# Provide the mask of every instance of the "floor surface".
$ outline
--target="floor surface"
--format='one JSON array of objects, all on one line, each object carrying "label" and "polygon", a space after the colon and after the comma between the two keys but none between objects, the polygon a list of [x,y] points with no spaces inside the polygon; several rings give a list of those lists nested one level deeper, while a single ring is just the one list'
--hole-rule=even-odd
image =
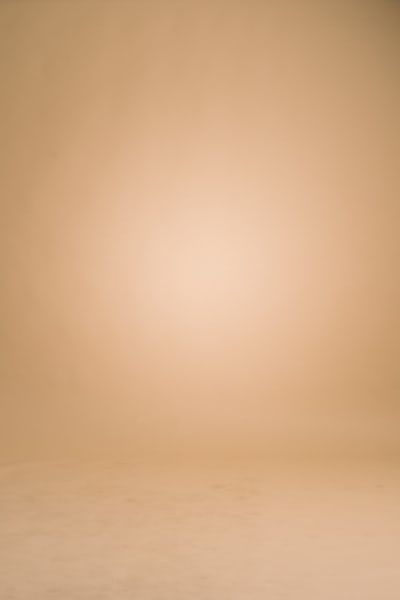
[{"label": "floor surface", "polygon": [[400,596],[400,465],[359,464],[351,465],[290,465],[268,464],[232,466],[177,466],[112,463],[64,463],[7,464],[0,467],[0,596],[2,600],[267,600],[398,600]]}]

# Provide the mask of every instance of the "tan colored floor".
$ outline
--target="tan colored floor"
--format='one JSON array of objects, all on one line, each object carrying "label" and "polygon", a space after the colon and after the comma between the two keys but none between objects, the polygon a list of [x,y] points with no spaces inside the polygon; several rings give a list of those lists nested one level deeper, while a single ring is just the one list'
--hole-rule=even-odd
[{"label": "tan colored floor", "polygon": [[400,465],[355,464],[346,467],[335,465],[259,465],[228,467],[176,467],[124,464],[25,463],[0,467],[0,528],[0,600],[189,600],[306,600],[398,600],[400,596]]}]

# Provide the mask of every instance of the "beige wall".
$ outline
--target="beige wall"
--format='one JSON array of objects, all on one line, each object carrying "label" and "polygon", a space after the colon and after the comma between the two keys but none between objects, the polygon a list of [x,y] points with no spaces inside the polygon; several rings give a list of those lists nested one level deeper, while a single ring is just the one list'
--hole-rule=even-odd
[{"label": "beige wall", "polygon": [[[361,452],[396,449],[399,418],[398,338],[399,98],[399,11],[395,2],[306,2],[216,1],[20,1],[0,3],[1,142],[0,301],[0,449],[5,457],[79,453],[134,452],[145,447],[232,448],[241,453],[277,444],[286,449],[306,445]],[[182,282],[196,291],[189,307],[178,294]],[[188,257],[184,276],[177,266],[182,256]]]}]

